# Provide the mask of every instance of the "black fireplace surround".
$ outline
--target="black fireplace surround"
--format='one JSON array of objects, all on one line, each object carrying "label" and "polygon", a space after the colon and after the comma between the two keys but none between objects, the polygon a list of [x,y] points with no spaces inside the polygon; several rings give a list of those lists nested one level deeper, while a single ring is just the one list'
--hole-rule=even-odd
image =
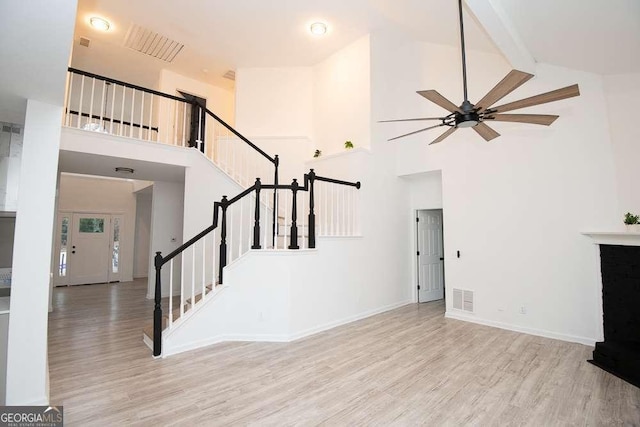
[{"label": "black fireplace surround", "polygon": [[599,367],[640,388],[640,246],[600,245],[603,305],[604,341],[596,343],[593,358],[590,362]]}]

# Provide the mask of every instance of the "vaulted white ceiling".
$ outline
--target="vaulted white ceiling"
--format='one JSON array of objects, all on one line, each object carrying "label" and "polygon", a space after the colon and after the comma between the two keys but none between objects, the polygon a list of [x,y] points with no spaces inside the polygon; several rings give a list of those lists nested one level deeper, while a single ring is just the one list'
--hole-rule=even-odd
[{"label": "vaulted white ceiling", "polygon": [[[234,83],[221,77],[226,71],[242,67],[280,67],[312,65],[365,34],[378,30],[402,31],[419,40],[458,46],[457,0],[236,0],[183,0],[179,1],[135,0],[80,0],[75,31],[73,66],[149,86],[157,82],[159,69],[167,68],[195,78],[231,88]],[[538,61],[603,74],[640,72],[640,0],[635,0],[482,0],[493,7],[514,33],[528,57]],[[126,34],[131,24],[138,24],[184,44],[184,48],[173,63],[169,64],[122,47]],[[498,53],[497,45],[504,49],[500,41],[491,39],[496,33],[490,20],[465,12],[465,29],[468,48]],[[102,16],[112,22],[112,30],[106,33],[97,32],[88,25],[88,18],[95,15]],[[322,38],[314,37],[308,31],[309,24],[317,20],[329,23],[329,33]],[[90,38],[92,42],[89,48],[78,47],[79,36]],[[472,7],[483,3],[475,0],[465,0]]]}]

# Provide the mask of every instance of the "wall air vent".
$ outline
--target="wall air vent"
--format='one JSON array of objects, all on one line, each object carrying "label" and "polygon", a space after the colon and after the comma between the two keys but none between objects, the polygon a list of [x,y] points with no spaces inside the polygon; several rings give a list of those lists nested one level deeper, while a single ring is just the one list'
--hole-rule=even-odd
[{"label": "wall air vent", "polygon": [[453,300],[452,307],[455,309],[470,312],[474,312],[474,292],[469,290],[465,290],[453,288]]},{"label": "wall air vent", "polygon": [[231,70],[229,70],[222,76],[225,78],[230,80],[235,81],[235,71]]},{"label": "wall air vent", "polygon": [[79,41],[79,45],[85,47],[89,47],[90,43],[90,39],[89,39],[85,37],[80,37]]},{"label": "wall air vent", "polygon": [[158,33],[140,26],[136,24],[132,24],[129,29],[125,38],[124,46],[131,49],[158,59],[171,63],[184,47],[183,44],[169,38]]}]

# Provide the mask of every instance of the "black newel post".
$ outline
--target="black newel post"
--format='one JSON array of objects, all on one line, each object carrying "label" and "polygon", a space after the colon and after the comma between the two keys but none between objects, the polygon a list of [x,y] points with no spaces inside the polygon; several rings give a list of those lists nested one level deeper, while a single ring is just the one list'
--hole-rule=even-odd
[{"label": "black newel post", "polygon": [[290,242],[289,249],[299,249],[298,242],[297,216],[297,198],[298,186],[297,179],[293,179],[293,181],[291,185],[292,189],[292,221],[290,231]]},{"label": "black newel post", "polygon": [[154,301],[155,305],[154,307],[153,338],[153,356],[157,357],[161,355],[162,349],[162,319],[161,296],[161,270],[163,258],[160,252],[156,252],[154,260],[156,278],[155,279],[155,297]]},{"label": "black newel post", "polygon": [[314,169],[310,169],[308,176],[309,184],[309,203],[308,226],[308,238],[309,248],[315,248],[315,224],[314,201],[314,182],[316,174],[315,175]]},{"label": "black newel post", "polygon": [[206,116],[206,112],[204,108],[200,107],[199,106],[200,116],[200,138],[201,142],[200,147],[200,151],[205,154],[205,130]]},{"label": "black newel post", "polygon": [[254,184],[256,195],[254,220],[253,235],[253,244],[250,249],[261,249],[260,242],[260,197],[261,183],[260,178],[256,178],[255,184]]},{"label": "black newel post", "polygon": [[[273,201],[273,223],[272,238],[273,248],[276,249],[276,238],[278,230],[277,228],[278,226],[277,221],[278,217],[277,206],[277,188],[274,188]],[[274,178],[274,185],[277,186],[278,184],[278,175],[279,159],[278,155],[275,155],[274,160],[275,169]]]},{"label": "black newel post", "polygon": [[199,107],[195,99],[191,104],[191,114],[189,115],[191,119],[190,122],[189,145],[191,147],[197,147],[197,123],[195,119],[197,117],[199,117],[198,111]]},{"label": "black newel post", "polygon": [[226,241],[227,221],[227,214],[228,200],[226,195],[222,197],[221,204],[222,212],[221,227],[220,238],[219,261],[219,284],[223,284],[223,269],[227,263],[227,245]]}]

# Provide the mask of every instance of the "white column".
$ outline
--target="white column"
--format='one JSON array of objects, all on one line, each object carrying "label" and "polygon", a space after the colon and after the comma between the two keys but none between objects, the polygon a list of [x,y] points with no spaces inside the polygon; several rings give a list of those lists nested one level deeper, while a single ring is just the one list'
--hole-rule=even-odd
[{"label": "white column", "polygon": [[17,215],[13,256],[12,291],[8,346],[7,377],[7,405],[47,404],[49,400],[47,358],[47,333],[50,280],[57,172],[63,107],[30,100],[27,103]]}]

